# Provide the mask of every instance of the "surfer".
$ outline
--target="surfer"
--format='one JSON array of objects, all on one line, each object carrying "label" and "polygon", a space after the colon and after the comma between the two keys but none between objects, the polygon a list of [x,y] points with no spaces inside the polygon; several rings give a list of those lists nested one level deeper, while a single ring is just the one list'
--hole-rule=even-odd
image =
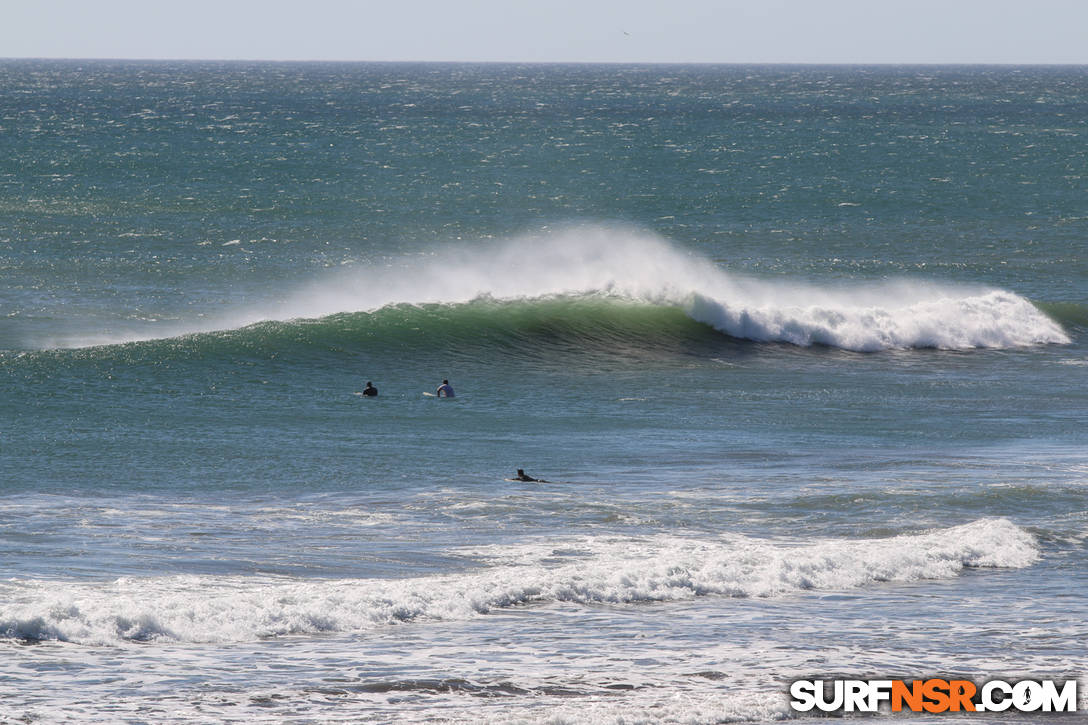
[{"label": "surfer", "polygon": [[456,396],[453,389],[450,385],[448,379],[444,379],[441,385],[437,389],[435,395],[438,397],[444,397],[451,398]]},{"label": "surfer", "polygon": [[378,394],[378,390],[373,385],[371,381],[368,381],[363,391],[362,390],[362,395],[368,397],[376,397]]},{"label": "surfer", "polygon": [[539,482],[546,483],[549,482],[542,479],[537,479],[526,474],[524,470],[519,468],[516,476],[513,480],[523,482]]}]

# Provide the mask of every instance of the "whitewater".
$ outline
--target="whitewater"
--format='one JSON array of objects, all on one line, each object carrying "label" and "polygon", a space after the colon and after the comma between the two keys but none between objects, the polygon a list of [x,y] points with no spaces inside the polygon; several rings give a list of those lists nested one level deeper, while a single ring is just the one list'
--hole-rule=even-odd
[{"label": "whitewater", "polygon": [[[509,723],[581,725],[813,722],[789,707],[789,683],[799,679],[1078,679],[1088,695],[1088,261],[1085,257],[1088,77],[1080,68],[633,66],[225,63],[0,60],[0,723]],[[1043,722],[1030,712],[985,722]],[[938,725],[948,716],[919,714],[910,723]],[[447,378],[456,398],[428,396]]]},{"label": "whitewater", "polygon": [[[722,540],[681,538],[664,535],[635,539],[600,537],[528,543],[459,552],[479,559],[483,567],[455,575],[402,580],[348,579],[302,583],[286,580],[258,583],[246,578],[216,577],[122,578],[109,583],[68,585],[52,582],[8,582],[0,585],[4,603],[0,608],[0,632],[27,641],[56,640],[84,645],[113,646],[151,641],[204,643],[249,642],[292,635],[355,632],[419,620],[465,620],[505,608],[561,602],[586,605],[667,602],[701,597],[776,598],[823,590],[849,590],[884,582],[907,582],[955,577],[966,567],[1027,567],[1039,558],[1033,536],[1005,520],[982,520],[938,532],[867,541],[802,543],[769,542],[742,536],[724,536]],[[565,563],[556,564],[556,552],[566,550]]]},{"label": "whitewater", "polygon": [[81,347],[125,342],[239,328],[263,322],[321,318],[343,313],[370,313],[400,305],[467,305],[477,301],[522,302],[587,298],[679,309],[689,317],[733,338],[804,346],[821,345],[859,352],[901,348],[1005,348],[1043,344],[1067,344],[1070,340],[1060,325],[1024,298],[1011,292],[974,285],[903,279],[861,283],[848,280],[819,283],[785,279],[761,279],[733,273],[703,257],[687,253],[657,235],[633,228],[595,225],[472,245],[450,245],[423,255],[396,258],[327,275],[288,294],[281,302],[250,306],[198,323],[165,323],[166,330],[113,336],[105,334],[48,343],[47,347]]}]

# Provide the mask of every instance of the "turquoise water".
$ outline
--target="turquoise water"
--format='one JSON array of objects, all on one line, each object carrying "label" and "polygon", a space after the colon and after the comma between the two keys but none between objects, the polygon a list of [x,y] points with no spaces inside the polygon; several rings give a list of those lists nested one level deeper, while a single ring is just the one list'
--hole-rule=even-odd
[{"label": "turquoise water", "polygon": [[[813,676],[1081,676],[1086,669],[1088,280],[1086,190],[1088,75],[1083,68],[393,65],[3,61],[0,65],[0,607],[0,715],[49,722],[359,721],[710,722],[788,718],[787,683]],[[458,397],[427,398],[448,377]],[[547,483],[508,482],[519,467]],[[358,395],[368,379],[381,391],[375,400]]]}]

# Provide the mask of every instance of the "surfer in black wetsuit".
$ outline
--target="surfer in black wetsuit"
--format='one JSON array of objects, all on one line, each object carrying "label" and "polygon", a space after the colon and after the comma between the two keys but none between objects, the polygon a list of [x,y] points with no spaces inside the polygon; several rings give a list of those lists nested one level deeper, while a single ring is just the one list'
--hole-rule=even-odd
[{"label": "surfer in black wetsuit", "polygon": [[362,392],[362,395],[368,397],[376,397],[378,394],[378,390],[373,385],[371,381],[366,382],[366,386]]},{"label": "surfer in black wetsuit", "polygon": [[524,482],[542,482],[547,483],[547,481],[541,479],[537,479],[530,476],[525,473],[524,470],[519,468],[516,476],[513,480]]}]

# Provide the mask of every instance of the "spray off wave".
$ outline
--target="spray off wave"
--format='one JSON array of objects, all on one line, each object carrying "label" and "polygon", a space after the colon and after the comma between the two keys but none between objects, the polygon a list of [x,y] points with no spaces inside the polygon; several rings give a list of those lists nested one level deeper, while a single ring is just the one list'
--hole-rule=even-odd
[{"label": "spray off wave", "polygon": [[[198,328],[181,328],[110,342],[125,342],[247,327],[261,322],[324,318],[343,313],[371,313],[391,307],[433,305],[458,306],[478,302],[544,302],[557,299],[603,299],[680,310],[690,318],[730,337],[761,342],[782,342],[801,346],[824,345],[858,352],[897,348],[1006,348],[1071,342],[1061,326],[1024,298],[1008,291],[965,285],[906,280],[861,283],[811,284],[793,280],[760,280],[733,273],[646,232],[590,226],[481,246],[454,248],[329,275],[274,304],[251,307],[204,323]],[[106,339],[84,340],[79,346],[106,343]]]},{"label": "spray off wave", "polygon": [[868,540],[783,543],[732,535],[699,540],[662,534],[650,537],[600,537],[529,543],[470,552],[488,564],[474,573],[400,580],[256,580],[239,577],[212,578],[191,576],[120,580],[107,584],[64,584],[53,581],[0,584],[0,636],[28,640],[54,639],[89,644],[114,644],[125,641],[239,642],[286,635],[359,631],[406,622],[464,620],[518,605],[569,602],[580,604],[636,604],[688,600],[698,597],[779,598],[814,591],[856,589],[884,582],[910,582],[954,577],[966,567],[1027,567],[1039,558],[1032,535],[1004,519],[991,519],[927,533]]},{"label": "spray off wave", "polygon": [[734,338],[808,346],[819,344],[861,352],[893,348],[1004,348],[1071,341],[1061,327],[1021,296],[1002,290],[902,280],[860,285],[815,285],[787,280],[755,280],[724,270],[705,258],[689,255],[650,233],[595,227],[571,229],[542,237],[526,237],[484,248],[469,248],[439,252],[412,262],[349,272],[308,288],[277,308],[261,311],[241,324],[266,319],[316,318],[344,312],[375,311],[394,304],[465,304],[483,298],[505,301],[602,295],[655,306],[679,308],[691,318]]}]

